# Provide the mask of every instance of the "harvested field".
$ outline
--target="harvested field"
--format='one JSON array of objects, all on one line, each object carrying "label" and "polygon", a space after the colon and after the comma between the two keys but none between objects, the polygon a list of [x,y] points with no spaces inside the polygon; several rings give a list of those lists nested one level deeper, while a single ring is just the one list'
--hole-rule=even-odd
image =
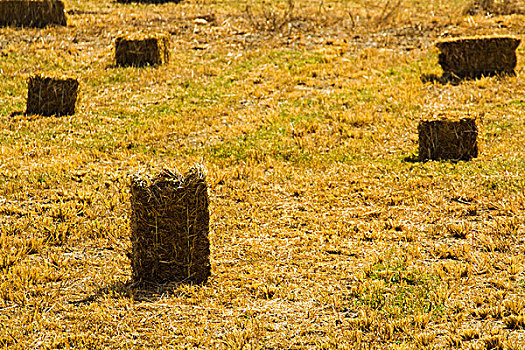
[{"label": "harvested field", "polygon": [[[68,26],[0,29],[0,346],[9,349],[196,349],[525,349],[525,214],[525,116],[524,45],[517,47],[515,76],[494,76],[448,84],[421,82],[421,73],[441,74],[435,43],[442,39],[490,35],[524,37],[525,16],[460,15],[468,2],[376,1],[188,1],[160,4],[121,4],[111,0],[68,0]],[[134,174],[158,174],[164,169],[188,169],[197,162],[205,167],[209,199],[210,276],[202,285],[175,282],[138,284],[133,277],[132,206],[131,179]],[[468,161],[418,161],[418,127],[420,120],[439,115],[476,116],[478,156]],[[62,116],[25,115],[27,78],[41,72],[77,77],[83,88],[74,114]],[[168,34],[171,43],[169,63],[151,67],[122,67],[114,65],[114,38],[134,32]]]}]

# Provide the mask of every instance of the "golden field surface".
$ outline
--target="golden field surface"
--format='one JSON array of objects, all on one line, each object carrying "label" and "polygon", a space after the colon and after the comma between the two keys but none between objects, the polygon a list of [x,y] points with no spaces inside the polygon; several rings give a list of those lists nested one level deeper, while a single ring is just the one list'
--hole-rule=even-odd
[{"label": "golden field surface", "polygon": [[[502,11],[520,3],[498,2],[501,11],[469,11],[468,1],[304,0],[283,1],[225,0],[186,1],[159,5],[121,4],[108,0],[67,0],[68,26],[41,29],[0,27],[0,346],[11,349],[195,349],[525,349],[525,44],[518,46],[516,77],[492,77],[452,84],[422,82],[423,74],[441,74],[434,43],[441,38],[493,34],[525,38],[525,15]],[[206,168],[210,199],[211,279],[203,286],[171,284],[140,288],[131,283],[130,250],[130,175],[143,172],[153,174],[166,167],[184,171],[196,162]],[[417,161],[418,121],[442,115],[477,117],[480,155],[470,162]],[[59,117],[24,116],[28,77],[40,72],[78,77],[82,85],[76,115]],[[114,38],[135,32],[169,34],[172,43],[170,64],[143,68],[114,67]]]}]

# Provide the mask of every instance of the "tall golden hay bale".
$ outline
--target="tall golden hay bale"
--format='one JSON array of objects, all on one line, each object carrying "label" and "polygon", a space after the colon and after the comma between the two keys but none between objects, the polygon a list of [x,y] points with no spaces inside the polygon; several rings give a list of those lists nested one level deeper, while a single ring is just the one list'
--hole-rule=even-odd
[{"label": "tall golden hay bale", "polygon": [[131,182],[131,221],[132,261],[133,281],[138,282],[148,282],[163,283],[167,282],[204,283],[210,275],[209,244],[208,236],[209,228],[209,217],[207,184],[202,169],[198,167],[193,167],[183,176],[164,169],[158,176],[151,178],[144,176],[135,176]]},{"label": "tall golden hay bale", "polygon": [[469,160],[478,156],[477,136],[477,128],[475,119],[467,117],[457,120],[445,119],[420,121],[418,126],[419,142],[419,161],[432,160]]},{"label": "tall golden hay bale", "polygon": [[517,64],[516,49],[520,43],[520,39],[509,37],[466,37],[462,38],[441,41],[436,43],[436,47],[440,50],[438,61],[442,68],[445,74],[449,74],[454,75],[460,78],[478,78],[482,76],[505,75],[515,75],[514,70]]},{"label": "tall golden hay bale", "polygon": [[77,100],[79,87],[79,83],[77,79],[65,77],[46,77],[39,74],[28,78],[28,94],[26,108],[26,114],[37,114],[46,116],[55,115],[71,115],[75,113],[75,108]]},{"label": "tall golden hay bale", "polygon": [[170,62],[169,61],[169,37],[162,35],[154,35],[156,36],[145,37],[127,36],[117,37],[115,44],[115,58],[117,66],[134,66],[139,67],[147,65],[158,65]]},{"label": "tall golden hay bale", "polygon": [[42,28],[52,24],[60,25],[64,26],[67,25],[67,21],[64,9],[64,3],[59,0],[0,0],[0,26],[12,26],[31,27]]}]

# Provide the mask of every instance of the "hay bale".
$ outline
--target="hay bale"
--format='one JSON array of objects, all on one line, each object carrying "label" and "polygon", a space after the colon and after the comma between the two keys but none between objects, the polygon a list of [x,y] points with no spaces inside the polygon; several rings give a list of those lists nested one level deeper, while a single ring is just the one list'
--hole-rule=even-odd
[{"label": "hay bale", "polygon": [[116,38],[115,47],[115,58],[117,66],[134,66],[139,67],[147,65],[158,65],[170,62],[169,61],[169,37],[162,35],[155,35],[157,36],[144,37],[124,36]]},{"label": "hay bale", "polygon": [[524,14],[525,12],[525,5],[522,0],[473,0],[468,3],[463,12],[463,15],[501,15]]},{"label": "hay bale", "polygon": [[0,2],[0,26],[8,26],[29,27],[42,28],[52,24],[64,26],[68,25],[64,9],[64,3],[59,0],[5,0]]},{"label": "hay bale", "polygon": [[437,120],[425,120],[420,122],[418,126],[419,142],[419,153],[418,157],[420,161],[431,160],[469,160],[478,156],[477,136],[477,126],[474,118],[463,118],[458,120],[443,119]]},{"label": "hay bale", "polygon": [[46,116],[55,115],[71,115],[75,113],[75,108],[78,95],[79,83],[77,79],[65,77],[46,77],[38,74],[28,79],[28,94],[26,108],[26,114],[37,114]]},{"label": "hay bale", "polygon": [[138,282],[148,282],[163,283],[167,282],[204,283],[210,275],[209,246],[208,234],[209,230],[209,218],[207,186],[205,176],[200,168],[194,167],[184,176],[165,170],[155,177],[151,179],[145,176],[135,176],[131,183],[131,223],[132,261],[133,281]]},{"label": "hay bale", "polygon": [[448,74],[456,76],[462,79],[467,78],[478,78],[483,76],[504,75],[515,75],[514,70],[517,64],[516,49],[520,43],[520,39],[509,37],[470,37],[441,41],[435,44],[440,51],[438,61],[444,71],[444,75]]}]

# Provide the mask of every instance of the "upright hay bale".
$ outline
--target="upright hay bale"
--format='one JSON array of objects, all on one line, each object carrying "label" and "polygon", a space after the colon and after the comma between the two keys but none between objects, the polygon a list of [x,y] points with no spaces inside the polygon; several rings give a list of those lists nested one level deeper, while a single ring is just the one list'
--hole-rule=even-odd
[{"label": "upright hay bale", "polygon": [[477,126],[474,118],[463,118],[459,120],[440,119],[442,120],[429,120],[421,121],[418,126],[419,142],[419,161],[432,160],[469,160],[478,156],[477,136]]},{"label": "upright hay bale", "polygon": [[115,58],[117,66],[134,66],[139,67],[147,65],[160,65],[169,62],[169,37],[161,35],[157,35],[152,37],[140,38],[129,36],[117,37],[115,44]]},{"label": "upright hay bale", "polygon": [[0,0],[0,26],[10,26],[29,27],[42,28],[48,25],[54,24],[64,26],[68,25],[64,9],[64,3],[59,0]]},{"label": "upright hay bale", "polygon": [[169,282],[204,283],[210,275],[209,246],[208,234],[209,226],[208,196],[205,176],[200,168],[194,167],[184,176],[165,170],[153,178],[137,176],[132,179],[131,186],[131,221],[132,261],[133,281],[138,282],[153,282],[160,283]]},{"label": "upright hay bale", "polygon": [[55,115],[71,115],[75,113],[75,108],[78,94],[79,84],[78,80],[71,78],[63,77],[65,78],[45,77],[40,75],[36,75],[28,79],[28,94],[26,108],[26,114],[37,114],[46,116]]},{"label": "upright hay bale", "polygon": [[451,75],[462,79],[469,78],[478,78],[483,76],[504,75],[515,75],[514,70],[517,64],[516,49],[520,43],[520,39],[509,37],[468,37],[456,39],[447,40],[436,43],[436,47],[440,50],[438,61],[444,71],[444,75]]}]

